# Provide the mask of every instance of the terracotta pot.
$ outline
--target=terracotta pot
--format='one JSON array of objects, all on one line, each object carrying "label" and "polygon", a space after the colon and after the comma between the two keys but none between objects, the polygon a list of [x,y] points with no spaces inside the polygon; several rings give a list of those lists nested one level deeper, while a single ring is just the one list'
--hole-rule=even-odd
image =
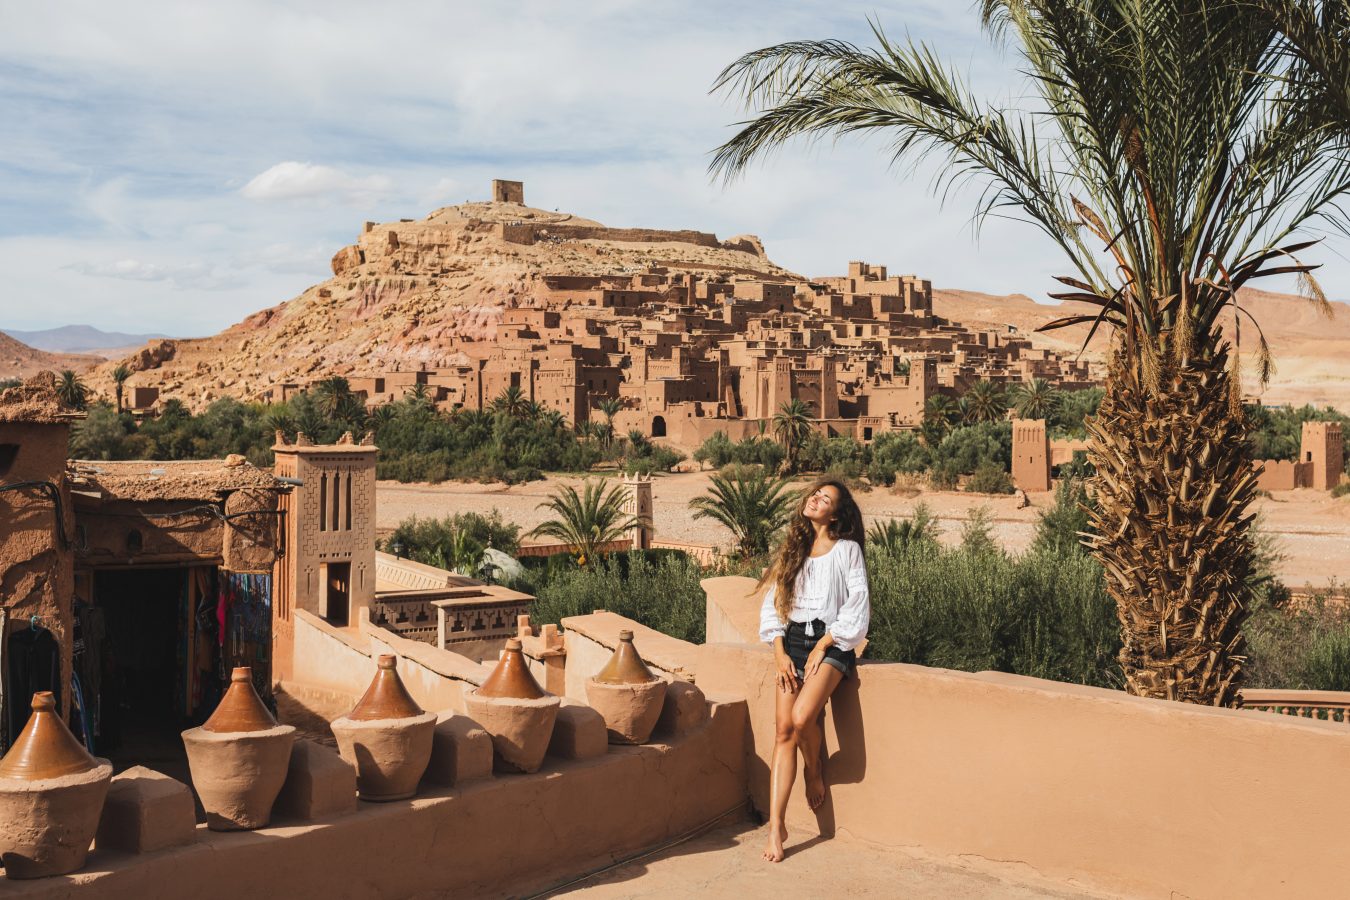
[{"label": "terracotta pot", "polygon": [[112,774],[112,766],[107,760],[95,758],[76,740],[56,711],[52,692],[40,692],[32,695],[32,714],[9,753],[0,762],[0,855],[7,878],[18,879],[64,874],[77,870],[84,864],[102,813]]},{"label": "terracotta pot", "polygon": [[331,722],[341,757],[356,767],[359,798],[369,801],[390,801],[413,796],[430,759],[437,714],[423,712],[408,693],[396,671],[396,656],[381,655],[376,674],[365,694],[349,714]]},{"label": "terracotta pot", "polygon": [[263,827],[269,823],[273,805],[286,778],[295,732],[294,726],[277,724],[253,689],[251,671],[247,666],[233,669],[230,685],[216,710],[203,726],[183,731],[182,736],[187,753],[192,783],[206,813],[208,827],[215,831],[245,830]]},{"label": "terracotta pot", "polygon": [[529,671],[521,650],[522,644],[518,638],[507,639],[505,650],[493,671],[478,689],[463,693],[467,714],[492,736],[496,769],[507,771],[534,772],[541,766],[550,741],[561,699],[543,690]]},{"label": "terracotta pot", "polygon": [[650,736],[661,713],[666,693],[667,684],[651,672],[633,645],[633,631],[625,629],[619,632],[620,642],[607,664],[585,686],[588,704],[602,715],[605,720],[610,744],[636,744],[645,742]]}]

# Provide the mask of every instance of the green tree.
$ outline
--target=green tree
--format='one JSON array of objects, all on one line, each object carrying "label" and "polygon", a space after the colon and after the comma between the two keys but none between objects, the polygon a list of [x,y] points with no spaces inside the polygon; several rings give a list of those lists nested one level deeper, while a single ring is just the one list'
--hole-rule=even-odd
[{"label": "green tree", "polygon": [[763,467],[741,467],[711,476],[708,492],[690,501],[696,519],[710,519],[723,525],[733,534],[740,555],[747,559],[767,552],[776,534],[786,523],[798,495],[789,489],[788,479],[771,476]]},{"label": "green tree", "polygon": [[1011,392],[1012,407],[1020,419],[1042,419],[1050,421],[1059,406],[1060,392],[1052,383],[1040,378],[1034,378],[1016,386]]},{"label": "green tree", "polygon": [[551,510],[556,517],[542,523],[529,533],[533,536],[551,537],[569,546],[581,565],[586,565],[596,560],[603,547],[624,538],[629,530],[636,526],[638,519],[625,511],[629,492],[619,484],[606,489],[603,479],[586,479],[581,494],[571,485],[562,485],[538,508]]},{"label": "green tree", "polygon": [[607,449],[611,445],[614,433],[614,418],[623,408],[622,401],[617,398],[604,398],[597,404],[597,408],[603,413],[606,419],[602,439]]},{"label": "green tree", "polygon": [[119,415],[123,412],[123,400],[125,384],[132,374],[132,371],[129,366],[123,363],[116,366],[110,374],[114,384],[115,403],[116,411]]},{"label": "green tree", "polygon": [[68,408],[79,410],[85,410],[89,404],[89,390],[82,377],[69,368],[59,373],[56,390],[59,401]]},{"label": "green tree", "polygon": [[493,400],[490,406],[492,412],[505,415],[512,418],[524,418],[528,414],[529,402],[525,397],[521,388],[517,385],[512,384]]},{"label": "green tree", "polygon": [[997,421],[1004,417],[1007,406],[1005,394],[997,385],[984,379],[974,383],[962,398],[966,401],[965,424],[974,424]]},{"label": "green tree", "polygon": [[[1116,330],[1103,402],[1089,426],[1098,502],[1091,542],[1120,615],[1125,685],[1139,695],[1218,705],[1236,702],[1244,659],[1241,630],[1252,550],[1247,510],[1255,495],[1238,375],[1239,289],[1266,275],[1297,273],[1308,295],[1325,310],[1326,298],[1302,258],[1321,219],[1350,227],[1339,204],[1350,187],[1350,19],[1344,0],[1199,0],[1193,3],[1127,4],[1095,0],[982,0],[982,20],[992,35],[1020,54],[1030,84],[1019,109],[980,102],[953,69],[926,46],[889,40],[877,25],[872,50],[839,41],[797,41],[749,53],[727,68],[716,83],[761,110],[715,153],[713,171],[730,174],[796,137],[880,132],[898,162],[931,150],[947,156],[946,179],[974,178],[984,184],[976,217],[1015,210],[1058,246],[1074,273],[1058,279],[1071,290],[1054,297],[1088,302],[1096,311],[1061,317],[1043,328],[1106,324]],[[1263,376],[1269,374],[1269,349],[1257,327],[1256,357]]]},{"label": "green tree", "polygon": [[782,446],[785,454],[783,468],[784,472],[796,472],[799,453],[811,430],[810,408],[801,400],[793,399],[783,403],[773,418],[774,435]]}]

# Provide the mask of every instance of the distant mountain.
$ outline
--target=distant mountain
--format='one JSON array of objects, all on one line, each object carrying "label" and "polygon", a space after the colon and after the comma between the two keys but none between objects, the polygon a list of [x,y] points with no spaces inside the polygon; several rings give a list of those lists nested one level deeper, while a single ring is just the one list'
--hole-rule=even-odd
[{"label": "distant mountain", "polygon": [[137,347],[151,340],[169,337],[163,334],[137,334],[106,332],[88,325],[69,325],[51,329],[32,331],[0,329],[11,337],[35,349],[61,353],[81,353],[104,350]]},{"label": "distant mountain", "polygon": [[10,337],[5,332],[0,332],[0,381],[18,378],[28,378],[43,370],[59,371],[65,369],[72,369],[78,372],[85,372],[105,360],[101,356],[62,354],[35,349]]}]

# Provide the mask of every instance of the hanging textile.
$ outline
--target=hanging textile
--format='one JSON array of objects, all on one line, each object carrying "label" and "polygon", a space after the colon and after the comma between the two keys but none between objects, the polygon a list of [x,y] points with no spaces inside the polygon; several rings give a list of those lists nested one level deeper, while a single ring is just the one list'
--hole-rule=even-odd
[{"label": "hanging textile", "polygon": [[59,710],[61,702],[60,657],[59,646],[53,634],[41,625],[18,629],[9,636],[7,648],[11,702],[7,704],[8,742],[12,744],[28,720],[31,710],[31,699],[33,694],[40,691],[52,691]]},{"label": "hanging textile", "polygon": [[223,627],[219,639],[222,646],[223,675],[227,678],[231,669],[237,666],[248,666],[252,668],[255,687],[263,698],[271,697],[270,659],[271,655],[272,575],[266,574],[231,573],[221,571],[218,608],[219,619]]}]

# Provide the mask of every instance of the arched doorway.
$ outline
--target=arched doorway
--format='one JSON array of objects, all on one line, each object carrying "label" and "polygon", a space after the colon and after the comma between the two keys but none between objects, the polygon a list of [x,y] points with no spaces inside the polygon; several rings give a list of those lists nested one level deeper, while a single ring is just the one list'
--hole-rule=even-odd
[{"label": "arched doorway", "polygon": [[660,437],[665,437],[667,433],[666,427],[666,423],[663,416],[658,415],[653,418],[651,426],[651,435],[653,438]]}]

